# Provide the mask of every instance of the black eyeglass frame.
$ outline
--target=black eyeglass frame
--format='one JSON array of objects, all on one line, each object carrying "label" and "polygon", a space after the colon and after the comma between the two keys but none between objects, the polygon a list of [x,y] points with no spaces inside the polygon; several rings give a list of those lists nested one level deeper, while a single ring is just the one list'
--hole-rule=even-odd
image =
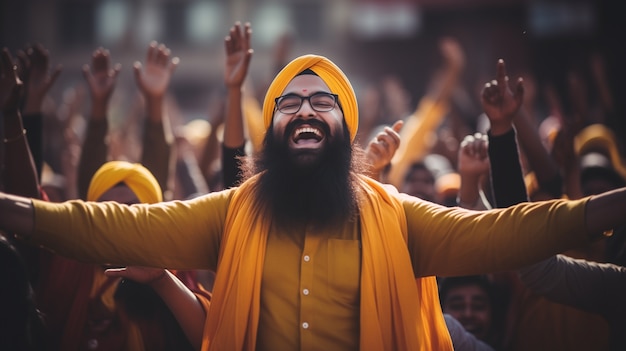
[{"label": "black eyeglass frame", "polygon": [[[282,113],[289,114],[294,114],[298,112],[302,107],[304,101],[307,100],[312,109],[317,112],[329,112],[333,110],[337,105],[343,111],[339,102],[339,98],[337,94],[324,92],[317,92],[308,96],[303,96],[296,94],[289,94],[280,96],[275,98],[275,111],[278,111]],[[310,99],[314,97],[321,95],[332,96],[334,101],[333,107],[327,110],[319,110],[312,104]],[[300,98],[300,103],[298,109],[293,112],[283,112],[278,108],[280,100],[287,97],[296,97]]]}]

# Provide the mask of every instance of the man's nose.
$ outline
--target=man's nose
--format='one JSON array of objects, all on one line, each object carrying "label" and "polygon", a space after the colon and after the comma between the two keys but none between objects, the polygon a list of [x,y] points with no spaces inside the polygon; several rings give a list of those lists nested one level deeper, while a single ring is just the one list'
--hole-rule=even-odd
[{"label": "man's nose", "polygon": [[309,99],[303,99],[301,106],[298,112],[299,115],[304,116],[311,116],[315,114],[315,110],[313,109]]}]

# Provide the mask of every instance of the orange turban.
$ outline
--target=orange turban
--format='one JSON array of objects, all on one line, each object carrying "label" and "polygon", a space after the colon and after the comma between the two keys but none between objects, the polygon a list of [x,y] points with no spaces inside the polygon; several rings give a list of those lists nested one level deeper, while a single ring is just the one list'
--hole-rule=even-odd
[{"label": "orange turban", "polygon": [[110,161],[101,166],[92,178],[88,189],[87,196],[87,201],[96,201],[106,192],[122,181],[133,191],[141,203],[156,203],[162,201],[162,191],[156,179],[150,171],[140,164],[123,161]]},{"label": "orange turban", "polygon": [[356,95],[350,82],[341,69],[328,59],[322,56],[314,55],[304,55],[293,60],[280,71],[269,87],[264,100],[263,109],[264,124],[266,129],[271,125],[275,106],[275,98],[281,96],[284,90],[291,80],[304,70],[310,69],[314,72],[327,84],[331,91],[339,96],[339,99],[346,123],[349,129],[351,141],[354,141],[358,127],[358,109]]}]

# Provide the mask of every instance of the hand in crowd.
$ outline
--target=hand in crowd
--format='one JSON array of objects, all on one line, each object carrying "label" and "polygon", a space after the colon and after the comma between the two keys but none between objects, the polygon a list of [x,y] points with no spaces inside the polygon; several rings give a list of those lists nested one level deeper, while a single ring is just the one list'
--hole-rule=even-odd
[{"label": "hand in crowd", "polygon": [[380,173],[391,161],[400,144],[400,137],[399,133],[404,123],[402,120],[397,120],[391,127],[387,126],[372,139],[367,145],[365,150],[370,172],[375,179],[379,179]]},{"label": "hand in crowd", "polygon": [[95,119],[101,119],[106,118],[106,108],[113,92],[121,66],[119,63],[110,68],[110,54],[108,50],[101,47],[94,51],[92,55],[91,66],[85,64],[83,67],[83,74],[88,84],[92,101],[92,112],[91,117]]},{"label": "hand in crowd", "polygon": [[46,95],[60,74],[62,69],[60,64],[50,73],[49,51],[41,45],[35,45],[27,48],[25,52],[19,52],[18,56],[21,68],[20,72],[20,76],[25,85],[24,107],[23,114],[31,114],[40,113],[43,101]]},{"label": "hand in crowd", "polygon": [[154,41],[149,44],[146,56],[145,65],[138,61],[134,63],[134,74],[139,88],[147,99],[156,98],[154,99],[163,98],[169,85],[171,77],[180,60],[177,56],[170,59],[171,54],[171,50],[164,45]]},{"label": "hand in crowd", "polygon": [[226,58],[225,73],[224,77],[226,88],[241,88],[246,77],[253,51],[250,47],[250,40],[252,31],[250,23],[246,23],[242,28],[241,22],[236,22],[231,28],[229,34],[225,39]]},{"label": "hand in crowd", "polygon": [[444,60],[450,68],[460,70],[465,66],[465,55],[463,49],[457,40],[451,37],[445,37],[440,40],[439,45],[439,49],[442,55]]},{"label": "hand in crowd", "polygon": [[490,120],[491,128],[491,132],[495,135],[503,134],[510,130],[514,118],[518,113],[523,101],[524,91],[522,78],[518,79],[512,91],[509,85],[509,79],[507,75],[504,61],[501,59],[497,62],[496,79],[486,83],[482,91],[481,98],[481,103],[484,111]]},{"label": "hand in crowd", "polygon": [[17,68],[9,51],[7,48],[3,48],[0,63],[0,106],[3,112],[8,112],[12,115],[16,114],[19,108],[20,96],[23,85],[22,81],[19,78],[17,72]]},{"label": "hand in crowd", "polygon": [[466,136],[460,144],[460,147],[458,157],[458,171],[461,176],[465,177],[465,176],[477,179],[484,176],[487,176],[490,168],[488,153],[488,139],[486,134],[476,133],[475,134]]}]

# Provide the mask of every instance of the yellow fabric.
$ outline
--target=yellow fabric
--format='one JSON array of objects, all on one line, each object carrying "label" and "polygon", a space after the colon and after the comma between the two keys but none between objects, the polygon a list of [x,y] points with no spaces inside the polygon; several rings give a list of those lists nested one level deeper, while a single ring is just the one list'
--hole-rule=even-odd
[{"label": "yellow fabric", "polygon": [[[419,278],[416,285],[410,258],[407,249],[407,231],[402,204],[392,196],[378,183],[363,176],[359,184],[365,196],[361,209],[361,220],[363,251],[361,279],[360,350],[452,350],[452,344],[439,305],[436,282],[434,277]],[[261,278],[270,223],[264,210],[254,205],[256,178],[243,184],[234,195],[229,207],[214,290],[211,310],[207,317],[207,332],[204,336],[203,350],[255,350],[260,307]]]},{"label": "yellow fabric", "polygon": [[350,82],[341,69],[328,59],[322,56],[314,55],[305,55],[297,58],[292,61],[281,70],[274,79],[268,89],[264,100],[263,109],[263,117],[266,130],[271,125],[275,106],[275,99],[281,95],[286,87],[293,78],[306,69],[310,69],[316,73],[328,86],[332,93],[339,95],[339,102],[343,111],[344,117],[350,133],[351,141],[354,141],[358,127],[358,107],[355,93]]},{"label": "yellow fabric", "polygon": [[93,176],[88,189],[87,198],[88,201],[97,201],[104,193],[112,188],[120,182],[124,182],[135,194],[141,203],[157,203],[163,200],[161,189],[156,179],[149,170],[140,164],[135,164],[124,161],[110,161],[101,166]]},{"label": "yellow fabric", "polygon": [[611,129],[601,124],[593,124],[580,131],[574,138],[574,146],[576,154],[580,156],[585,153],[596,149],[603,150],[611,160],[612,166],[622,177],[626,178],[626,167],[618,149],[615,135]]},{"label": "yellow fabric", "polygon": [[411,164],[423,158],[433,146],[436,135],[436,129],[441,123],[448,109],[448,104],[425,97],[421,99],[415,112],[407,118],[400,134],[402,141],[391,162],[391,166],[388,177],[389,183],[399,188],[402,186],[406,174]]}]

